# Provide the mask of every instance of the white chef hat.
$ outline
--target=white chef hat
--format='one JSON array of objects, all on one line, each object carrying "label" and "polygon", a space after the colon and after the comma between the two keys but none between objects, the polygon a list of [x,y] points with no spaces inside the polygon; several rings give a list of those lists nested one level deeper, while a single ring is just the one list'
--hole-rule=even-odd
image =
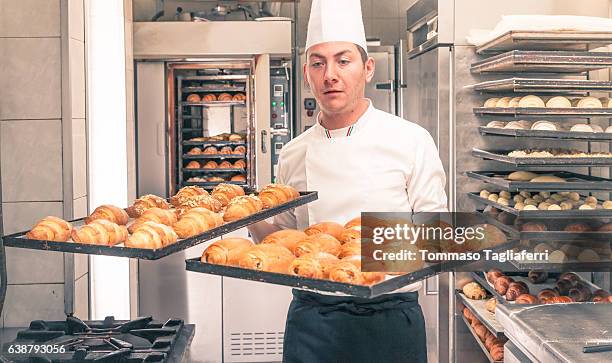
[{"label": "white chef hat", "polygon": [[366,39],[361,10],[360,0],[313,0],[311,10],[307,33],[306,50],[314,45],[327,42],[340,41],[350,42],[360,46],[363,50],[367,52],[367,48]]}]

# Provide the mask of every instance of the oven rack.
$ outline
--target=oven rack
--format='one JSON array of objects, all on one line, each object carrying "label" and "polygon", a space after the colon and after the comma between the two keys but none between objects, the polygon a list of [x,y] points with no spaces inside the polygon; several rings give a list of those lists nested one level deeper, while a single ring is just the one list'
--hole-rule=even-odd
[{"label": "oven rack", "polygon": [[580,73],[612,67],[612,52],[587,52],[581,51],[577,52],[559,51],[534,51],[513,50],[493,56],[472,64],[470,70],[474,73],[485,73],[489,72],[508,73],[524,72],[543,73]]},{"label": "oven rack", "polygon": [[510,30],[487,42],[475,48],[478,54],[513,50],[564,50],[583,51],[612,44],[612,32],[596,31],[562,30],[548,30],[532,31]]},{"label": "oven rack", "polygon": [[513,150],[483,150],[475,148],[472,151],[472,155],[484,159],[493,160],[511,165],[517,168],[522,167],[594,167],[612,166],[612,156],[608,157],[513,157],[506,155]]},{"label": "oven rack", "polygon": [[555,116],[556,117],[575,117],[588,118],[601,117],[612,118],[612,108],[565,108],[519,107],[474,107],[473,112],[477,115],[516,116],[541,117]]},{"label": "oven rack", "polygon": [[558,171],[546,173],[536,173],[540,175],[552,175],[563,178],[567,182],[545,182],[513,181],[503,178],[508,175],[512,171],[469,171],[465,174],[471,178],[482,181],[488,184],[493,185],[501,189],[514,192],[525,191],[543,191],[547,190],[554,191],[579,191],[583,190],[590,191],[612,191],[612,180],[604,178],[580,174],[564,171]]},{"label": "oven rack", "polygon": [[581,92],[607,92],[612,91],[612,81],[602,81],[582,79],[553,79],[531,78],[522,78],[514,77],[506,79],[481,82],[467,87],[473,87],[474,90],[482,92],[525,92],[536,93]]},{"label": "oven rack", "polygon": [[612,133],[600,132],[587,132],[565,131],[530,130],[522,129],[510,129],[490,127],[483,126],[479,126],[479,131],[481,135],[487,136],[489,135],[501,137],[527,138],[551,140],[560,140],[558,141],[568,140],[590,142],[612,142]]}]

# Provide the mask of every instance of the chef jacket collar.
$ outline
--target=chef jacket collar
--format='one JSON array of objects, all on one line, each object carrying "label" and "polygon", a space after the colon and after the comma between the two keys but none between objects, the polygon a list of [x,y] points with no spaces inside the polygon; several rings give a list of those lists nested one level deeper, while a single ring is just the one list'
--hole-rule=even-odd
[{"label": "chef jacket collar", "polygon": [[349,126],[344,128],[330,130],[321,125],[320,118],[321,112],[318,113],[316,118],[317,120],[316,126],[317,126],[319,135],[323,138],[338,138],[347,137],[352,135],[358,132],[362,129],[369,119],[375,110],[372,103],[370,99],[365,99],[368,101],[369,105],[366,111],[356,122]]}]

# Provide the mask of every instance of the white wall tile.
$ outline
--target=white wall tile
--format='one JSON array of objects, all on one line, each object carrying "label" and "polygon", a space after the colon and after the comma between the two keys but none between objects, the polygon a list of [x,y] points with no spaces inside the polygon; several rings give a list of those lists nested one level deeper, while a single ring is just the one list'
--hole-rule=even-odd
[{"label": "white wall tile", "polygon": [[8,284],[53,283],[60,284],[64,282],[64,255],[60,252],[53,252],[6,247],[6,251]]},{"label": "white wall tile", "polygon": [[42,319],[43,320],[65,320],[64,307],[64,284],[34,284],[32,285],[8,285],[6,298],[3,312],[5,327],[27,327],[32,320]]},{"label": "white wall tile", "polygon": [[89,275],[87,274],[75,281],[74,302],[74,312],[77,317],[81,319],[89,319]]},{"label": "white wall tile", "polygon": [[72,176],[73,184],[73,199],[81,198],[87,194],[87,151],[86,128],[85,119],[72,119],[72,156],[73,178]]},{"label": "white wall tile", "polygon": [[89,269],[89,256],[91,255],[85,254],[74,254],[75,272],[75,281],[81,278],[86,274],[88,273]]},{"label": "white wall tile", "polygon": [[4,234],[10,234],[28,230],[39,220],[46,216],[51,215],[59,217],[63,216],[63,202],[25,202],[21,203],[2,203],[4,226]]},{"label": "white wall tile", "polygon": [[73,200],[73,218],[76,219],[82,218],[86,217],[88,212],[87,209],[87,196],[83,196],[85,197],[78,198]]},{"label": "white wall tile", "polygon": [[71,38],[85,42],[84,17],[84,11],[83,0],[68,0],[69,16],[69,28],[70,38]]},{"label": "white wall tile", "polygon": [[60,0],[0,0],[0,37],[60,37]]},{"label": "white wall tile", "polygon": [[83,119],[85,118],[86,89],[85,82],[85,46],[83,42],[73,39],[69,39],[69,46],[70,70],[70,87],[71,91],[72,117]]}]

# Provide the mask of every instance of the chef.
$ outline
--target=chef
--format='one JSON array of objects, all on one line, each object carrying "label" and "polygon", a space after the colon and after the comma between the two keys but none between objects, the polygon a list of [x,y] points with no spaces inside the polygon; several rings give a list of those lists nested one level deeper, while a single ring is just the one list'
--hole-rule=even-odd
[{"label": "chef", "polygon": [[[359,0],[313,0],[309,22],[306,46],[306,63],[303,67],[304,78],[308,83],[321,110],[317,116],[315,125],[287,144],[280,153],[277,182],[293,186],[299,190],[318,191],[318,200],[276,217],[272,223],[262,222],[252,226],[250,230],[255,240],[260,240],[268,234],[281,229],[303,229],[321,221],[334,221],[342,224],[364,212],[446,212],[445,175],[435,144],[427,131],[418,125],[377,109],[364,96],[366,82],[371,82],[375,67],[373,58],[368,57],[366,41]],[[370,299],[331,295],[295,290],[287,318],[284,342],[283,362],[427,362],[427,356],[424,318],[418,300],[419,284],[413,284],[393,293]]]}]

